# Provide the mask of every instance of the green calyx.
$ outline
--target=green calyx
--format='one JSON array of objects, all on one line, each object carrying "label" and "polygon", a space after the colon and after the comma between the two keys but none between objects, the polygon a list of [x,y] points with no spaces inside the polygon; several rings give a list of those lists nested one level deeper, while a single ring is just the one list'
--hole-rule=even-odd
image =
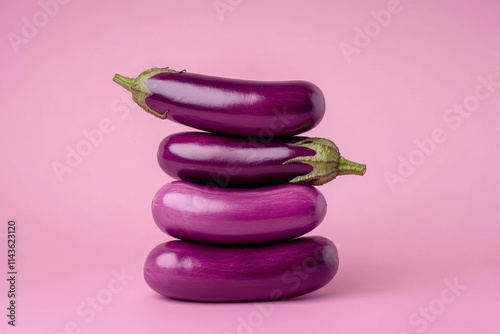
[{"label": "green calyx", "polygon": [[337,147],[332,141],[324,138],[310,138],[288,145],[292,146],[309,148],[317,153],[312,156],[300,156],[287,160],[282,164],[297,163],[302,163],[307,164],[313,167],[312,171],[305,175],[297,176],[288,182],[293,183],[309,184],[315,186],[322,185],[334,179],[339,175],[364,175],[366,169],[366,165],[350,161],[341,156]]},{"label": "green calyx", "polygon": [[159,113],[152,109],[146,104],[145,99],[153,94],[146,86],[146,81],[153,76],[160,73],[181,73],[184,71],[176,71],[171,69],[167,67],[168,68],[152,68],[147,70],[143,72],[136,78],[129,78],[116,73],[112,80],[132,93],[132,97],[135,102],[145,110],[150,113],[159,118],[164,119],[167,117],[167,113],[163,114]]}]

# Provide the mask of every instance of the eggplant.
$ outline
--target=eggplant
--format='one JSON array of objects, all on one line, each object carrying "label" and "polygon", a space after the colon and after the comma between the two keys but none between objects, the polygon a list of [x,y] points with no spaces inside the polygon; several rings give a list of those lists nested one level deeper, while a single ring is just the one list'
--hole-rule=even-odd
[{"label": "eggplant", "polygon": [[174,181],[163,186],[157,193],[152,202],[152,213],[154,221],[162,231],[176,238],[195,242],[230,245],[251,244],[274,242],[298,237],[312,230],[321,223],[326,214],[327,204],[323,195],[314,187],[306,185],[294,185],[290,184],[267,187],[247,189],[239,189],[207,187],[183,181]]},{"label": "eggplant", "polygon": [[309,130],[319,124],[325,114],[325,100],[322,91],[314,84],[304,81],[255,81],[225,78],[178,71],[167,68],[153,68],[143,72],[135,79],[116,74],[113,80],[131,92],[133,100],[146,111],[162,119],[168,119],[198,129],[216,133],[238,136],[252,136],[283,137],[295,135]]},{"label": "eggplant", "polygon": [[341,157],[336,145],[328,139],[321,138],[289,137],[266,142],[250,142],[241,138],[232,137],[200,132],[186,132],[169,135],[160,143],[157,155],[158,162],[162,170],[171,177],[199,184],[223,187],[258,187],[289,183],[300,183],[314,185],[321,185],[332,180],[338,175],[354,174],[363,175],[366,169],[366,165],[356,163]]},{"label": "eggplant", "polygon": [[228,247],[199,244],[176,240],[160,244],[148,254],[144,267],[144,278],[148,285],[157,293],[174,299],[203,302],[239,302],[269,300],[273,301],[292,298],[318,290],[332,280],[338,270],[339,262],[336,246],[328,239],[316,236],[299,238],[286,242],[257,246]]}]

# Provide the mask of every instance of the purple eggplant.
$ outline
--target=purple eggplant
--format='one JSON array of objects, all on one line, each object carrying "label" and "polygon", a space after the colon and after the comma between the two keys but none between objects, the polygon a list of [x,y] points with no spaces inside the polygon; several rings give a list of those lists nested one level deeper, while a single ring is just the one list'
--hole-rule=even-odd
[{"label": "purple eggplant", "polygon": [[251,136],[282,137],[295,135],[312,129],[322,120],[325,110],[325,99],[320,89],[312,83],[304,81],[265,82],[224,78],[177,71],[167,68],[153,68],[143,72],[136,78],[129,78],[116,74],[113,80],[131,92],[133,100],[145,110],[162,119],[168,119],[195,128],[216,133],[238,136]]},{"label": "purple eggplant", "polygon": [[244,189],[238,189],[206,187],[183,181],[174,181],[163,186],[154,197],[152,204],[152,212],[154,220],[159,228],[164,232],[176,238],[196,242],[233,245],[244,244],[253,244],[280,241],[300,236],[312,230],[321,223],[326,214],[327,204],[323,195],[314,187],[306,185],[294,185],[290,184],[260,188]]},{"label": "purple eggplant", "polygon": [[160,244],[152,250],[145,261],[144,276],[148,285],[159,294],[175,299],[204,302],[237,302],[267,300],[275,301],[303,295],[319,289],[332,280],[338,269],[339,262],[336,246],[328,239],[321,237],[303,237],[286,242],[259,246],[251,246],[229,247],[198,244],[178,240]]},{"label": "purple eggplant", "polygon": [[363,175],[366,169],[365,165],[356,163],[341,157],[338,149],[334,143],[329,140],[322,138],[293,137],[278,139],[268,142],[247,141],[239,138],[200,132],[186,132],[171,135],[165,138],[160,144],[157,156],[159,164],[163,171],[173,178],[200,184],[221,187],[255,187],[291,183],[300,183],[314,185],[321,185],[332,180],[338,175],[352,174]]}]

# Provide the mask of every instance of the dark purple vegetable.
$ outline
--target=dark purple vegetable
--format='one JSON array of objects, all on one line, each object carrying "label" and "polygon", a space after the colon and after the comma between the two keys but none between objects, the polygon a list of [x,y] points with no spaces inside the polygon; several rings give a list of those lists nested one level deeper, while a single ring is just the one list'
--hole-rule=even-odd
[{"label": "dark purple vegetable", "polygon": [[336,274],[339,263],[337,249],[331,241],[322,237],[305,237],[282,243],[258,246],[234,247],[213,246],[179,241],[172,241],[160,244],[152,250],[145,261],[144,276],[147,283],[153,290],[165,296],[182,300],[208,302],[233,302],[286,299],[306,294],[325,286]]},{"label": "dark purple vegetable", "polygon": [[312,230],[321,223],[326,214],[327,204],[324,197],[316,188],[306,185],[284,185],[268,187],[247,189],[228,189],[212,187],[206,187],[182,181],[175,181],[162,187],[155,196],[152,203],[152,212],[154,220],[159,228],[164,232],[176,238],[191,241],[216,244],[253,244],[280,241],[300,236]]},{"label": "dark purple vegetable", "polygon": [[338,175],[352,174],[363,175],[367,166],[342,158],[336,145],[327,139],[318,138],[293,137],[274,140],[266,143],[258,142],[250,142],[241,138],[232,137],[200,132],[186,132],[171,135],[165,138],[160,144],[157,157],[160,167],[171,177],[199,184],[223,187],[255,187],[289,183],[301,183],[315,185],[320,185],[332,180]]},{"label": "dark purple vegetable", "polygon": [[147,111],[160,118],[167,119],[195,128],[207,131],[238,136],[264,135],[268,137],[282,137],[295,135],[310,130],[320,122],[325,113],[325,102],[323,94],[319,88],[313,84],[305,81],[265,82],[231,79],[176,71],[168,68],[153,68],[143,72],[136,78],[129,78],[116,74],[113,80],[131,92],[134,101]]}]

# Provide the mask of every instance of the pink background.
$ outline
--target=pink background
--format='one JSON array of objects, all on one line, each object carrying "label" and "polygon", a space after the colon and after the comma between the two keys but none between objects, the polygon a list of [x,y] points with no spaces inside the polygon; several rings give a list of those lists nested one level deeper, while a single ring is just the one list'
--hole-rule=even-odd
[{"label": "pink background", "polygon": [[[212,0],[134,1],[75,1],[47,7],[53,16],[48,18],[38,0],[5,2],[0,17],[1,42],[0,183],[0,277],[6,272],[6,224],[13,217],[18,223],[18,327],[6,326],[6,280],[0,279],[0,328],[2,333],[312,333],[498,333],[500,324],[500,266],[499,155],[500,87],[479,88],[483,98],[477,106],[474,96],[481,76],[500,83],[500,1],[403,0],[382,28],[371,13],[392,8],[385,0],[298,1],[220,0],[231,8],[219,16]],[[339,248],[341,264],[337,277],[323,289],[304,297],[277,304],[193,304],[159,298],[142,279],[142,263],[152,247],[170,238],[158,231],[150,215],[150,202],[157,189],[171,180],[158,168],[155,153],[162,137],[188,128],[154,118],[130,103],[130,95],[111,80],[115,72],[131,76],[156,65],[211,75],[260,80],[307,79],[322,88],[327,100],[327,113],[322,123],[307,135],[332,138],[347,158],[368,164],[365,177],[344,176],[320,188],[330,204],[326,219],[313,233],[331,238]],[[98,128],[102,121],[112,124],[102,140],[60,182],[52,166],[54,162],[65,163],[68,148],[75,149],[85,138],[83,132]],[[113,271],[123,271],[132,277],[96,314],[82,313],[89,298],[109,296],[108,284],[114,281]],[[462,287],[454,298],[443,301],[442,291],[454,281]],[[464,117],[447,109],[468,102],[473,110]],[[346,58],[340,48],[359,45],[357,52]],[[369,42],[357,36],[357,28],[370,30]],[[39,27],[33,32],[22,26],[35,19]],[[391,184],[385,178],[398,174],[398,167],[404,175]],[[426,143],[427,156],[420,152],[415,141]],[[401,167],[401,159],[413,161],[413,169]],[[12,46],[13,33],[24,43]],[[436,130],[438,143],[430,144]]]}]

